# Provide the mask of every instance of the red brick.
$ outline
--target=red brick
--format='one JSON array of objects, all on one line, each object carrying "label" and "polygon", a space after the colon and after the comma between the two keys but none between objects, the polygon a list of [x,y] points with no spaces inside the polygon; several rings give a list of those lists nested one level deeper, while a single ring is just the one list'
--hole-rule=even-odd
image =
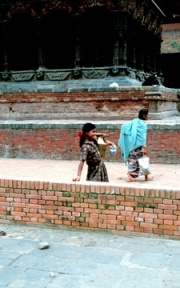
[{"label": "red brick", "polygon": [[164,209],[177,210],[177,205],[168,205],[162,204],[158,204],[158,208],[160,209]]},{"label": "red brick", "polygon": [[165,230],[177,230],[177,226],[173,225],[159,225],[159,228]]}]

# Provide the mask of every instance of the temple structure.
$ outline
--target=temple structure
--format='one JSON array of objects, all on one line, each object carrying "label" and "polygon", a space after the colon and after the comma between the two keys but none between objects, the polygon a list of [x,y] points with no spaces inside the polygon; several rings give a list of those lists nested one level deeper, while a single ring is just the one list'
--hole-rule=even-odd
[{"label": "temple structure", "polygon": [[160,52],[162,39],[161,28],[162,21],[165,15],[153,0],[78,0],[74,1],[70,0],[1,0],[0,7],[0,82],[50,81],[57,81],[79,79],[97,79],[118,78],[115,82],[120,82],[123,86],[123,81],[129,79],[128,84],[133,85],[138,82],[142,83],[150,76],[156,74],[160,82],[162,79],[160,60]]},{"label": "temple structure", "polygon": [[150,0],[20,0],[1,0],[0,9],[0,119],[10,119],[15,121],[19,119],[85,119],[131,119],[137,115],[137,111],[143,107],[149,109],[150,119],[158,119],[179,115],[180,99],[179,92],[164,86],[164,79],[161,66],[162,23],[167,18],[156,1]]}]

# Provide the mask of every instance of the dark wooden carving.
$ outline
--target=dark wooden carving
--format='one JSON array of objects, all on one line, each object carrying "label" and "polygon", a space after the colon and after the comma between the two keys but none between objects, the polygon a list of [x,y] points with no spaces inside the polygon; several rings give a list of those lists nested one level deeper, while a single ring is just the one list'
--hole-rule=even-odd
[{"label": "dark wooden carving", "polygon": [[10,19],[11,19],[14,14],[26,13],[31,15],[35,17],[36,15],[37,17],[37,11],[36,11],[32,8],[31,4],[26,2],[27,1],[22,0],[20,1],[16,1],[16,3],[12,6],[7,14],[7,18]]},{"label": "dark wooden carving", "polygon": [[130,12],[134,12],[134,11],[136,8],[136,0],[128,0],[127,7],[128,11]]},{"label": "dark wooden carving", "polygon": [[[117,12],[118,11],[114,12],[112,16],[113,16],[113,33],[114,31],[113,36],[113,64],[114,66],[118,66],[119,64],[119,32],[120,26],[119,28],[120,23],[119,19],[120,17],[119,13]],[[116,70],[116,69],[113,69],[112,71],[114,75]]]},{"label": "dark wooden carving", "polygon": [[152,10],[150,9],[147,14],[146,13],[143,19],[142,24],[143,25],[149,26],[150,22],[151,24],[151,19],[152,15],[151,17],[152,13]]},{"label": "dark wooden carving", "polygon": [[[39,69],[43,67],[44,67],[43,51],[42,36],[42,19],[41,17],[37,17],[36,19],[37,25],[36,25],[37,27],[38,43],[37,47],[38,45],[38,65]],[[39,73],[38,75],[40,76]],[[42,78],[42,75],[41,76]]]},{"label": "dark wooden carving", "polygon": [[145,1],[146,0],[142,1],[142,3],[135,8],[133,15],[134,19],[136,19],[140,21],[143,21],[144,19],[144,5]]},{"label": "dark wooden carving", "polygon": [[44,7],[41,12],[41,15],[45,16],[49,11],[52,11],[67,10],[69,13],[72,12],[72,6],[68,5],[68,1],[60,0],[49,0],[47,4]]},{"label": "dark wooden carving", "polygon": [[[81,42],[82,34],[81,36],[82,32],[81,33],[82,29],[82,26],[81,15],[79,14],[75,14],[74,17],[75,34],[75,67],[77,68],[81,66]],[[78,76],[80,74],[75,73],[74,75]]]},{"label": "dark wooden carving", "polygon": [[122,14],[120,19],[119,36],[120,44],[119,42],[120,50],[119,56],[120,58],[120,65],[122,65],[126,66],[127,64],[127,16],[126,14]]},{"label": "dark wooden carving", "polygon": [[81,12],[85,12],[86,10],[86,9],[94,7],[103,7],[103,6],[110,10],[113,10],[117,7],[113,3],[117,1],[105,0],[82,0],[80,6],[79,5],[79,9]]},{"label": "dark wooden carving", "polygon": [[[3,10],[0,11],[0,20],[2,23],[3,49],[1,49],[1,60],[4,55],[4,71],[0,71],[2,81],[9,81],[50,80],[63,80],[76,78],[103,78],[108,75],[119,76],[126,76],[143,81],[144,72],[149,73],[157,71],[160,73],[160,52],[162,28],[161,27],[161,16],[159,10],[154,6],[150,0],[43,0],[39,1],[29,0],[12,0],[14,4],[10,7],[3,4]],[[15,73],[10,73],[12,61],[9,46],[8,22],[17,21],[13,15],[30,14],[33,18],[32,23],[36,25],[34,30],[37,37],[35,45],[35,66],[34,71],[23,71]],[[49,26],[48,21],[52,23],[50,15],[54,13],[58,15],[64,15],[65,19],[68,14],[69,31],[73,31],[69,38],[73,41],[62,40],[60,33],[61,29],[57,28],[57,38],[61,38],[60,49],[53,59],[48,55],[52,55],[52,49],[48,50],[45,44],[44,32]],[[87,15],[91,15],[86,26],[89,30],[91,36],[96,34],[95,38],[86,34],[84,23]],[[96,9],[96,20],[92,15]],[[47,62],[52,62],[48,68]],[[64,20],[59,26],[63,26]],[[49,36],[52,30],[49,29]],[[53,69],[48,71],[46,68]],[[106,15],[101,18],[100,15]],[[67,24],[65,28],[67,32]],[[87,46],[86,41],[89,41]],[[65,60],[70,59],[70,61]]]},{"label": "dark wooden carving", "polygon": [[[3,24],[4,40],[4,71],[8,71],[9,66],[8,59],[8,22],[6,21],[4,21]],[[7,77],[5,76],[4,78],[6,79]]]}]

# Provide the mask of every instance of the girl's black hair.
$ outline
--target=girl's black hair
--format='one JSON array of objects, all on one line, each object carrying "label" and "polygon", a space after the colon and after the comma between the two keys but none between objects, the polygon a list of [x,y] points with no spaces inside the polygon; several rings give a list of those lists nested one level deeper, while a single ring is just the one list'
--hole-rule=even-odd
[{"label": "girl's black hair", "polygon": [[82,133],[83,132],[80,138],[80,148],[82,146],[86,138],[86,133],[96,128],[97,127],[93,124],[91,123],[88,123],[84,124],[84,125],[82,129]]},{"label": "girl's black hair", "polygon": [[143,116],[146,115],[144,116],[148,115],[148,109],[142,109],[139,111],[139,115],[138,118],[142,120],[144,120]]}]

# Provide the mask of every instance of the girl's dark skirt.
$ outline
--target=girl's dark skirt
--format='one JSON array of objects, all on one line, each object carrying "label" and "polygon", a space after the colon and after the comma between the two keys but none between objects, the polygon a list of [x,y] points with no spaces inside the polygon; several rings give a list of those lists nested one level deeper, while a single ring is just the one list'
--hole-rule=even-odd
[{"label": "girl's dark skirt", "polygon": [[88,164],[88,169],[87,176],[86,180],[89,181],[107,182],[109,182],[107,171],[106,167],[103,161],[102,160],[98,163]]}]

